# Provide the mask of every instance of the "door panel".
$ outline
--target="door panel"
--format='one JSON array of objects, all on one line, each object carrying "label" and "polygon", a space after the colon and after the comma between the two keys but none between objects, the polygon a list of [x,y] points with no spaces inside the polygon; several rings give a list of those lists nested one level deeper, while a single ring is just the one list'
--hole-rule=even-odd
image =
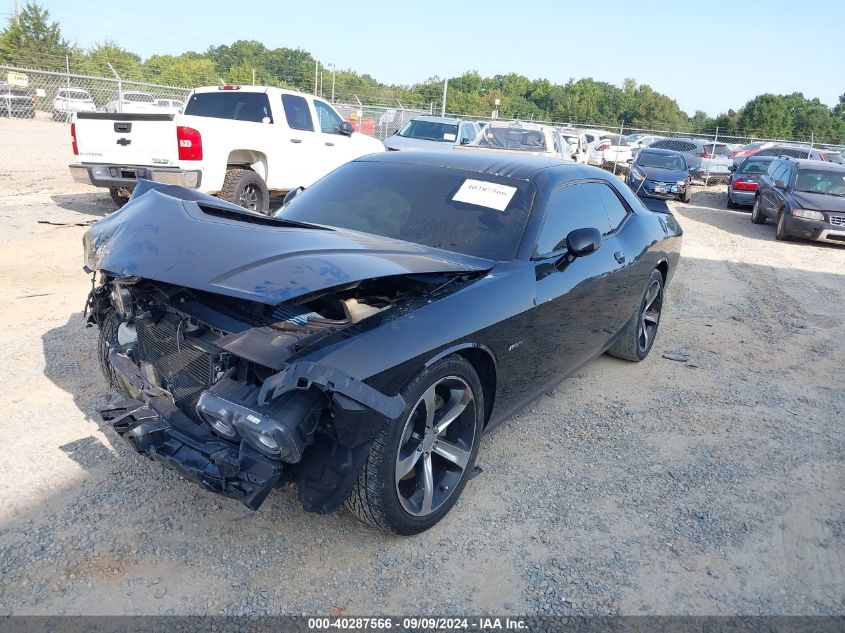
[{"label": "door panel", "polygon": [[282,94],[281,98],[285,121],[280,123],[288,127],[286,138],[280,142],[286,147],[280,148],[274,155],[280,159],[276,166],[282,165],[280,170],[273,169],[272,182],[268,182],[269,188],[290,189],[300,186],[309,187],[320,175],[319,166],[322,155],[322,142],[315,126],[315,115],[312,104],[300,95]]},{"label": "door panel", "polygon": [[[538,253],[551,252],[550,256],[542,256],[535,266],[536,300],[533,319],[535,331],[533,356],[536,360],[528,371],[541,383],[551,383],[573,370],[598,353],[617,330],[622,319],[622,309],[629,273],[623,239],[625,228],[613,232],[602,199],[606,185],[599,182],[583,182],[561,187],[550,198],[543,227],[538,240]],[[571,229],[596,227],[605,235],[600,248],[591,254],[573,259],[565,255],[565,247],[559,246]]]}]

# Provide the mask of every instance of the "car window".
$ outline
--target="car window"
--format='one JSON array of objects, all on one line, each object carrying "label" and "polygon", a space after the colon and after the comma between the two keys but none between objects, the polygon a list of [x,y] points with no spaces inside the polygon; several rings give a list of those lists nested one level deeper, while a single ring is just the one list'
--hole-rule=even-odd
[{"label": "car window", "polygon": [[787,181],[787,175],[789,171],[789,165],[781,163],[778,169],[774,173],[772,177],[773,181],[777,181],[781,180],[785,182]]},{"label": "car window", "polygon": [[599,229],[603,235],[609,233],[611,229],[602,199],[603,191],[608,186],[594,182],[586,182],[563,186],[557,189],[551,196],[548,203],[543,227],[538,238],[535,254],[543,255],[561,250],[565,247],[565,239],[572,230],[591,227]]},{"label": "car window", "polygon": [[448,123],[416,119],[412,119],[405,124],[397,134],[401,137],[423,140],[454,143],[457,140],[458,128],[457,124]]},{"label": "car window", "polygon": [[[286,219],[353,230],[498,261],[512,261],[516,254],[534,201],[534,186],[530,182],[465,170],[414,164],[353,161],[342,166],[320,180],[282,207],[278,215]],[[490,194],[503,197],[491,202]]]},{"label": "car window", "polygon": [[343,121],[339,115],[325,102],[315,99],[314,103],[321,131],[328,134],[340,134],[340,126]]},{"label": "car window", "polygon": [[304,131],[314,131],[312,116],[306,99],[296,95],[282,94],[282,102],[288,126],[292,129]]},{"label": "car window", "polygon": [[743,163],[739,173],[748,174],[762,174],[767,172],[770,161],[748,159]]},{"label": "car window", "polygon": [[184,112],[187,115],[252,122],[262,122],[265,118],[272,122],[269,100],[265,93],[230,91],[219,91],[193,94],[185,107]]},{"label": "car window", "polygon": [[609,224],[610,232],[614,231],[620,226],[627,216],[628,210],[619,197],[611,185],[605,184],[600,187],[600,196],[604,205],[605,210]]}]

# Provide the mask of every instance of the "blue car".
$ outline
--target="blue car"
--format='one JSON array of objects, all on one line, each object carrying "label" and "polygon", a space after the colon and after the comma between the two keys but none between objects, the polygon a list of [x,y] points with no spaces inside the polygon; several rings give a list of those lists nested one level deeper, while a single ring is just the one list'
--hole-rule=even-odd
[{"label": "blue car", "polygon": [[676,199],[686,203],[690,201],[691,195],[690,185],[691,179],[690,169],[683,155],[676,151],[660,149],[654,149],[649,147],[641,150],[635,159],[633,159],[625,183],[639,196],[663,199]]}]

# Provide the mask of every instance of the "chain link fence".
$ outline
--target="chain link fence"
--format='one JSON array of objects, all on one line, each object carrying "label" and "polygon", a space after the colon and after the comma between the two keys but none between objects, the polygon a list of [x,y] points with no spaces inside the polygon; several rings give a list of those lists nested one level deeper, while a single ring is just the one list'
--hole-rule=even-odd
[{"label": "chain link fence", "polygon": [[[50,189],[59,190],[74,187],[66,167],[73,159],[67,122],[75,111],[180,113],[190,88],[120,80],[116,77],[101,77],[0,66],[0,194]],[[747,136],[725,136],[717,129],[709,133],[691,133],[686,131],[629,127],[623,122],[598,124],[589,122],[535,121],[559,129],[575,130],[584,134],[589,145],[585,148],[586,161],[623,176],[640,148],[647,146],[674,150],[683,153],[696,178],[705,184],[727,180],[731,165],[752,147],[760,155],[787,155],[842,162],[841,148],[820,147],[810,139],[764,139]],[[336,109],[357,131],[383,141],[416,116],[435,113],[434,102],[427,107],[407,107],[397,100],[395,104],[367,103],[355,94],[338,94],[334,100]],[[484,122],[490,119],[464,115],[458,112],[449,115]]]}]

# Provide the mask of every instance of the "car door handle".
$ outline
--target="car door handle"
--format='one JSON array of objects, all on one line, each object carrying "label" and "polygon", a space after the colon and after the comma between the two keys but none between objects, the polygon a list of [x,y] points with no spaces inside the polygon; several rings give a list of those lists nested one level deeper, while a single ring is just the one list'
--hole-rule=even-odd
[{"label": "car door handle", "polygon": [[335,145],[335,143],[331,142],[325,142],[325,145],[331,147]]},{"label": "car door handle", "polygon": [[292,143],[300,143],[303,141],[300,139],[291,138],[290,141]]},{"label": "car door handle", "polygon": [[624,252],[619,251],[619,252],[614,253],[614,256],[617,262],[621,264],[624,263],[626,258]]}]

